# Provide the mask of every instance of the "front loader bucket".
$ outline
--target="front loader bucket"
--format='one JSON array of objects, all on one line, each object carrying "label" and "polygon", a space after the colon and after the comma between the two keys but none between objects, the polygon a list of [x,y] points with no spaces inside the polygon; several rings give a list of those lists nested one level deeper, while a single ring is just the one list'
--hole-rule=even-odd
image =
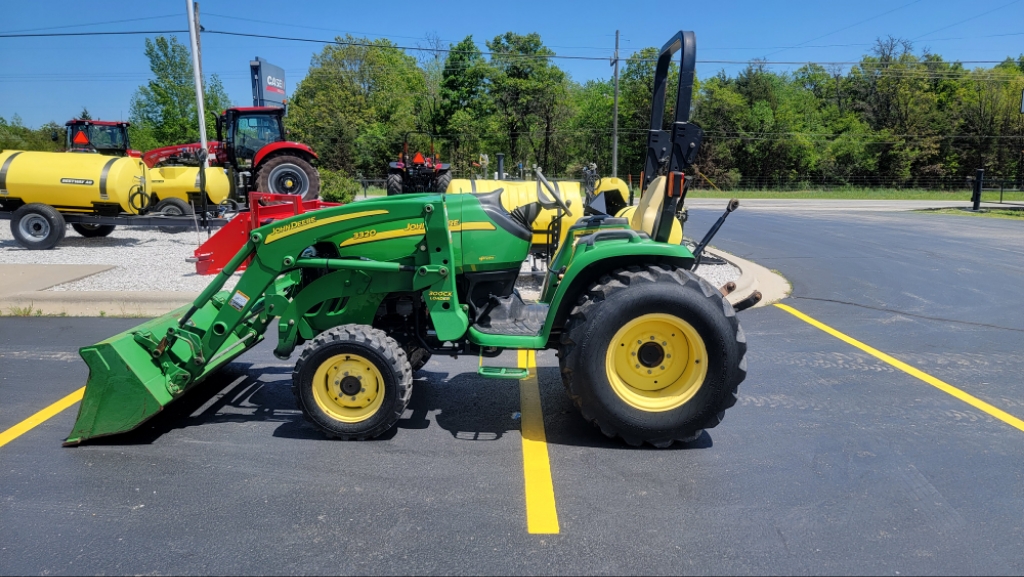
[{"label": "front loader bucket", "polygon": [[[135,333],[148,331],[155,335],[166,335],[168,328],[177,327],[179,320],[190,307],[186,306],[93,345],[81,348],[79,353],[91,370],[73,430],[64,442],[64,446],[73,446],[92,438],[131,431],[150,419],[185,391],[169,386],[169,380],[148,350],[135,340]],[[191,388],[256,343],[236,341],[222,348],[223,354],[218,354],[215,362],[205,367],[202,373],[186,387]],[[211,303],[198,311],[192,318],[198,320],[211,318],[217,310]]]}]

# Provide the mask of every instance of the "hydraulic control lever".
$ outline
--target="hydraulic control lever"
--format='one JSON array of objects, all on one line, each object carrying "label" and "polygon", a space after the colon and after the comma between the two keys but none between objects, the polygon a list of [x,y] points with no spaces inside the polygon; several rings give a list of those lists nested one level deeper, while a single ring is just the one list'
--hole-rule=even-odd
[{"label": "hydraulic control lever", "polygon": [[700,263],[703,252],[706,247],[717,233],[730,213],[736,210],[739,206],[739,200],[734,198],[729,201],[726,210],[706,234],[697,246],[693,252],[694,258],[694,263],[691,268],[691,271],[696,270]]}]

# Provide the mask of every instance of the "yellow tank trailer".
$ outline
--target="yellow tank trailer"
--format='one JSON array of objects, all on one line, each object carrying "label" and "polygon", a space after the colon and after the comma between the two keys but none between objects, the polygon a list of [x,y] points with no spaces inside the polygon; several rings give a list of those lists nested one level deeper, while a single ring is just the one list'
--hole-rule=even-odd
[{"label": "yellow tank trailer", "polygon": [[[155,168],[149,169],[148,184],[150,193],[155,197],[154,202],[161,201],[171,198],[176,198],[189,202],[201,200],[190,198],[199,195],[199,168],[192,166],[162,166]],[[208,167],[206,171],[206,189],[209,202],[214,205],[219,204],[226,200],[230,194],[230,183],[224,169],[220,167]]]},{"label": "yellow tank trailer", "polygon": [[[149,170],[140,158],[69,152],[38,152],[9,150],[0,152],[0,218],[11,220],[12,233],[21,245],[30,249],[47,249],[56,246],[64,237],[67,223],[84,237],[108,236],[117,225],[158,226],[167,231],[177,230],[182,223],[166,217],[181,217],[193,213],[189,201],[198,195],[198,167],[166,167]],[[211,203],[216,205],[228,197],[230,186],[222,168],[210,168],[207,172],[207,188]],[[163,226],[174,222],[178,227]]]},{"label": "yellow tank trailer", "polygon": [[0,206],[12,209],[21,204],[42,203],[52,206],[63,212],[94,213],[107,214],[138,213],[149,204],[145,189],[146,166],[139,158],[115,157],[93,154],[53,152],[2,151],[0,155]]}]

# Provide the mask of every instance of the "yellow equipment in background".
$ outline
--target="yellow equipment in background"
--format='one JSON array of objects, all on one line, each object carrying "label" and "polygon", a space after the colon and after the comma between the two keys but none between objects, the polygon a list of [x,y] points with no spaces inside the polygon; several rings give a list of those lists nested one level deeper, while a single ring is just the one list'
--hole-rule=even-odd
[{"label": "yellow equipment in background", "polygon": [[[540,181],[530,181],[453,179],[445,192],[451,194],[492,192],[500,188],[505,190],[501,196],[502,205],[510,212],[516,208],[538,201],[538,196],[541,185]],[[551,181],[553,185],[569,205],[572,216],[563,216],[560,228],[559,245],[563,244],[569,229],[583,214],[584,201],[580,181]],[[598,180],[595,187],[595,195],[605,194],[609,196],[608,206],[618,209],[627,205],[629,194],[627,184],[622,179],[609,177]],[[548,231],[558,209],[543,209],[533,225],[533,245],[542,245],[549,242]],[[681,241],[681,229],[679,235]]]},{"label": "yellow equipment in background", "polygon": [[[156,197],[154,203],[171,198],[176,198],[189,202],[190,195],[199,196],[199,167],[193,166],[161,166],[149,169],[148,177],[149,193]],[[218,205],[230,196],[230,183],[224,168],[211,166],[206,169],[206,192],[211,204]]]},{"label": "yellow equipment in background", "polygon": [[146,166],[139,158],[60,152],[3,151],[0,154],[0,207],[6,207],[5,200],[17,199],[24,204],[41,203],[53,206],[63,212],[77,212],[138,213],[149,204],[145,188]]}]

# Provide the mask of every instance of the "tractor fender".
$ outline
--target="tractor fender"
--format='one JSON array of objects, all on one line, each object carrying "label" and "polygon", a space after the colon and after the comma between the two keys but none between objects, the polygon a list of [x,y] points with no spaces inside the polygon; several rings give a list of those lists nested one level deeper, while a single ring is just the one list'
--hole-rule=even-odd
[{"label": "tractor fender", "polygon": [[308,159],[319,159],[318,155],[307,145],[301,143],[289,141],[271,143],[261,148],[254,157],[253,162],[253,166],[259,166],[268,156],[282,152],[289,152]]},{"label": "tractor fender", "polygon": [[656,265],[660,264],[689,269],[694,260],[692,253],[686,246],[650,241],[633,242],[620,240],[597,241],[593,246],[580,255],[578,248],[552,298],[546,325],[547,330],[561,329],[569,315],[583,293],[602,276],[615,270],[632,266]]}]

